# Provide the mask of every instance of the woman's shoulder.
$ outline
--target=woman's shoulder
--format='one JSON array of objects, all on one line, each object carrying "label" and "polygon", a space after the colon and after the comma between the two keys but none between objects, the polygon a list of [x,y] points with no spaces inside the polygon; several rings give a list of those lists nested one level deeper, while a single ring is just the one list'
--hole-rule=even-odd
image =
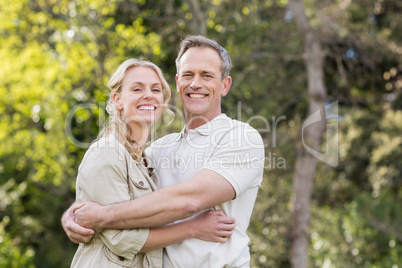
[{"label": "woman's shoulder", "polygon": [[115,135],[111,134],[111,135],[101,137],[96,140],[91,144],[90,148],[114,148],[118,149],[120,148],[124,148],[124,146],[123,146]]},{"label": "woman's shoulder", "polygon": [[86,154],[89,154],[102,155],[102,157],[114,157],[118,156],[123,157],[128,153],[124,146],[122,145],[114,135],[108,135],[110,136],[105,136],[99,139],[98,139],[92,143]]}]

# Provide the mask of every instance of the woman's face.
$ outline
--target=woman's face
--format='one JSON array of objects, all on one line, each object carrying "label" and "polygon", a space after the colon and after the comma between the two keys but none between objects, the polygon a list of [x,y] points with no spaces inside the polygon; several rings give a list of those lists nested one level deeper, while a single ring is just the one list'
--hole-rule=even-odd
[{"label": "woman's face", "polygon": [[116,108],[120,110],[127,123],[134,122],[146,123],[150,126],[159,119],[162,113],[164,97],[163,94],[162,84],[156,72],[152,69],[147,67],[137,66],[138,67],[133,67],[127,71],[125,76],[123,79],[121,93],[113,96]]}]

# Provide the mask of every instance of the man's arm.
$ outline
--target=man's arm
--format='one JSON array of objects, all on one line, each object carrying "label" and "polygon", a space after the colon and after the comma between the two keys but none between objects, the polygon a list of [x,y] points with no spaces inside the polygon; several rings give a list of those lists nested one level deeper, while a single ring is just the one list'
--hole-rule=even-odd
[{"label": "man's arm", "polygon": [[234,199],[236,195],[235,191],[230,183],[223,177],[214,171],[205,169],[196,173],[192,178],[185,182],[173,186],[167,187],[144,196],[133,200],[108,206],[101,206],[98,204],[89,202],[80,208],[75,210],[75,222],[82,226],[99,231],[105,228],[115,228],[117,229],[154,227],[164,225],[171,222],[189,217],[203,210],[225,202]]},{"label": "man's arm", "polygon": [[203,240],[212,242],[225,243],[233,233],[235,226],[235,218],[227,217],[222,211],[216,210],[211,210],[200,214],[196,217],[192,219],[173,224],[167,225],[160,227],[151,228],[146,242],[140,252],[145,252],[165,247],[182,241],[189,238],[197,238]]}]

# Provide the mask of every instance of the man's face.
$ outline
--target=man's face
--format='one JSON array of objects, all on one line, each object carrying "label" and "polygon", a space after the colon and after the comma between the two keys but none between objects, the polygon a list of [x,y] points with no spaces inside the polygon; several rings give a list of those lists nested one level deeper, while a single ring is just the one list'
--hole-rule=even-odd
[{"label": "man's face", "polygon": [[195,47],[187,50],[180,60],[179,74],[176,75],[176,79],[177,89],[180,95],[181,100],[183,104],[187,123],[191,123],[191,120],[202,120],[206,123],[221,113],[221,98],[227,94],[231,85],[231,77],[229,76],[222,80],[221,67],[221,60],[218,53],[211,48],[201,48]]}]

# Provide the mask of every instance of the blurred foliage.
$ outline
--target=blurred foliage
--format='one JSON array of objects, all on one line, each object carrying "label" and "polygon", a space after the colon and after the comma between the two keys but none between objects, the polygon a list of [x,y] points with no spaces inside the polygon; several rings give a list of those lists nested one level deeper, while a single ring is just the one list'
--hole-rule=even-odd
[{"label": "blurred foliage", "polygon": [[[74,199],[75,178],[78,166],[87,147],[96,136],[106,117],[104,109],[108,91],[106,86],[110,75],[121,62],[129,57],[145,57],[161,67],[173,91],[171,106],[176,115],[174,122],[167,114],[152,133],[152,139],[182,128],[184,120],[179,99],[175,92],[175,59],[180,39],[201,29],[196,20],[204,19],[207,34],[228,49],[233,61],[233,87],[223,101],[224,112],[236,119],[248,122],[260,131],[266,144],[266,171],[249,230],[251,239],[252,267],[289,267],[289,207],[299,130],[307,110],[306,78],[302,52],[302,41],[296,30],[286,0],[199,0],[199,11],[187,1],[181,0],[75,0],[0,0],[0,56],[2,64],[0,71],[0,253],[0,267],[68,267],[76,247],[65,235],[60,225],[60,216]],[[339,165],[334,168],[323,163],[319,164],[313,196],[310,236],[310,262],[312,267],[402,267],[401,201],[402,124],[402,76],[401,3],[396,0],[321,1],[307,0],[305,4],[310,21],[319,36],[326,54],[325,75],[329,103],[338,100],[339,152]]]}]

